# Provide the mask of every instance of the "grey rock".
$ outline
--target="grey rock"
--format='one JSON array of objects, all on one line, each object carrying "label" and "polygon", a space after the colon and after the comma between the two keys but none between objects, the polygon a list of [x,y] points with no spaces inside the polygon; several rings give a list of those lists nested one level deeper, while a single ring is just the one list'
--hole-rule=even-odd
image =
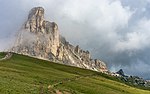
[{"label": "grey rock", "polygon": [[32,56],[36,57],[53,61],[68,65],[74,66],[82,68],[94,70],[95,71],[106,72],[108,71],[105,63],[100,60],[96,59],[95,60],[91,59],[91,57],[89,51],[85,51],[81,49],[78,45],[75,47],[69,43],[66,39],[59,34],[58,25],[54,22],[50,22],[45,20],[44,17],[44,9],[41,7],[34,7],[29,13],[28,20],[27,20],[22,28],[22,29],[18,34],[16,42],[14,46],[11,50],[13,52],[26,55]]},{"label": "grey rock", "polygon": [[117,72],[116,73],[122,76],[126,76],[125,75],[122,69],[121,69]]}]

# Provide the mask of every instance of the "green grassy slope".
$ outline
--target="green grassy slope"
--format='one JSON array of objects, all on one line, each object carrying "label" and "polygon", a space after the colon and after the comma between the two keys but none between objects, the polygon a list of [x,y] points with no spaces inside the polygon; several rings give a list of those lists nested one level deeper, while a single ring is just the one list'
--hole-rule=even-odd
[{"label": "green grassy slope", "polygon": [[4,57],[5,57],[6,53],[1,53],[0,51],[0,59]]},{"label": "green grassy slope", "polygon": [[[0,61],[0,94],[55,94],[55,92],[58,94],[150,94],[150,91],[143,90],[131,87],[119,82],[108,79],[108,77],[104,74],[88,70],[63,65],[50,62],[33,58],[26,56],[14,54],[11,58],[11,59],[3,61]],[[2,53],[0,53],[0,58],[1,58],[5,55]]]}]

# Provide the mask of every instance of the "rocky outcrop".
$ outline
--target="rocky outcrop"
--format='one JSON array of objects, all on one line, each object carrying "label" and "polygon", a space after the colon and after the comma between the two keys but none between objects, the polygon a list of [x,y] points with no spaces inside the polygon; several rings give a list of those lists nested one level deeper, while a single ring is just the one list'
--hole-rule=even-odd
[{"label": "rocky outcrop", "polygon": [[1,58],[0,57],[0,61],[6,60],[11,58],[13,54],[11,52],[7,52],[9,53],[6,53],[5,57]]},{"label": "rocky outcrop", "polygon": [[143,79],[143,78],[136,76],[129,76],[125,75],[122,69],[119,70],[119,71],[115,73],[113,72],[110,73],[111,76],[116,76],[117,78],[118,79],[119,79],[125,83],[126,84],[140,88],[145,88],[145,89],[150,87],[150,82],[146,80]]},{"label": "rocky outcrop", "polygon": [[76,47],[75,47],[65,40],[65,38],[60,35],[59,34],[58,25],[54,22],[50,22],[45,20],[44,17],[44,9],[41,7],[34,7],[29,13],[28,20],[27,20],[22,28],[22,29],[18,34],[17,39],[15,45],[11,51],[17,53],[36,57],[50,60],[61,63],[73,66],[77,66],[77,67],[89,69],[97,71],[106,72],[108,71],[105,63],[97,59],[91,59],[91,57],[89,51],[85,51],[80,48],[78,44]]},{"label": "rocky outcrop", "polygon": [[13,50],[15,52],[23,54],[28,54],[34,56],[46,58],[52,58],[56,56],[57,52],[57,48],[58,48],[60,44],[59,40],[59,36],[58,27],[56,23],[47,21],[44,18],[44,9],[40,7],[36,7],[32,9],[29,14],[28,19],[25,23],[25,24],[22,29],[19,33],[17,37],[18,37],[17,42],[14,47]]},{"label": "rocky outcrop", "polygon": [[121,76],[121,78],[120,76],[121,80],[130,85],[141,87],[148,87],[149,88],[150,87],[150,83],[146,80],[144,80],[144,79],[137,76]]},{"label": "rocky outcrop", "polygon": [[124,77],[125,76],[123,70],[121,69],[117,72],[116,73]]}]

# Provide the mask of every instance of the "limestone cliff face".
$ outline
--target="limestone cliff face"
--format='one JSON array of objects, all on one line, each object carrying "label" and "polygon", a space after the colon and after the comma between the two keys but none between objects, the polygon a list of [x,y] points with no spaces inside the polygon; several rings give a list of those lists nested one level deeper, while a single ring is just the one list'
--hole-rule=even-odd
[{"label": "limestone cliff face", "polygon": [[57,24],[53,22],[46,21],[44,18],[44,9],[40,7],[34,7],[29,13],[28,19],[25,23],[21,31],[19,32],[17,42],[15,45],[17,46],[15,48],[14,46],[14,51],[18,53],[24,54],[28,54],[30,55],[39,57],[44,58],[51,58],[56,56],[57,52],[57,48],[58,48],[60,43],[59,40],[59,33]]},{"label": "limestone cliff face", "polygon": [[72,65],[75,66],[87,69],[89,69],[97,71],[106,72],[108,71],[105,63],[97,59],[92,59],[90,55],[89,51],[85,51],[80,48],[79,47],[78,45],[75,47],[67,42],[65,39],[66,38],[61,37],[60,42],[61,40],[60,45],[60,47],[59,45],[57,56],[56,56],[58,60],[63,61],[64,64]]},{"label": "limestone cliff face", "polygon": [[91,59],[91,57],[89,51],[85,51],[81,49],[78,45],[75,47],[65,40],[65,38],[60,35],[59,36],[59,32],[57,24],[53,22],[46,21],[44,18],[44,9],[41,7],[34,7],[29,13],[28,20],[27,20],[22,28],[22,29],[18,34],[17,39],[15,45],[11,51],[17,53],[36,57],[50,60],[61,63],[82,68],[90,69],[92,70],[104,72],[108,71],[105,63],[99,60],[95,59],[96,60]]}]

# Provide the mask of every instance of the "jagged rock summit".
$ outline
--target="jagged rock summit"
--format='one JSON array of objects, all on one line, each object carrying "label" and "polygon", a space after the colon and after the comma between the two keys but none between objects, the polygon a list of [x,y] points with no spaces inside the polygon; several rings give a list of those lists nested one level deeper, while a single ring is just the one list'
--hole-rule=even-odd
[{"label": "jagged rock summit", "polygon": [[78,45],[76,46],[74,46],[70,44],[65,39],[65,38],[60,35],[59,34],[58,25],[54,22],[50,22],[45,20],[44,15],[44,9],[41,7],[34,7],[29,13],[29,15],[27,20],[20,31],[19,32],[17,36],[17,39],[14,46],[11,50],[11,52],[19,53],[20,54],[32,56],[39,58],[45,59],[69,65],[87,69],[103,72],[107,72],[108,71],[105,63],[97,59],[92,59],[90,55],[89,51],[85,51],[81,49]]},{"label": "jagged rock summit", "polygon": [[122,69],[121,69],[117,72],[116,73],[124,77],[125,75]]}]

